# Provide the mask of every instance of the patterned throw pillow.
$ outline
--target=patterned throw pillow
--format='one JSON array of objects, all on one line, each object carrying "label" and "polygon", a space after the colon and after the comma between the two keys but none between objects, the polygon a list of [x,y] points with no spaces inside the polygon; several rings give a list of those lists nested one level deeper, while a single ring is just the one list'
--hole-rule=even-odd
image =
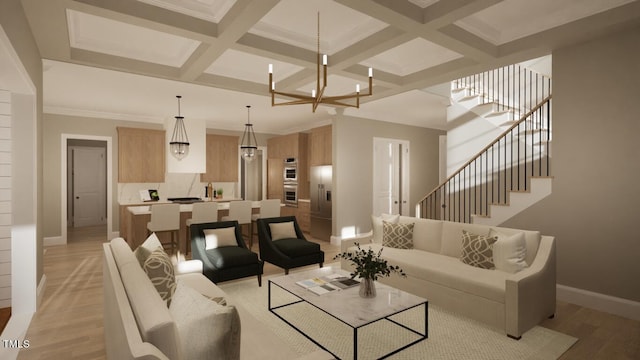
[{"label": "patterned throw pillow", "polygon": [[480,235],[478,235],[462,230],[462,251],[460,259],[463,263],[473,266],[486,269],[494,269],[495,267],[493,261],[493,244],[497,241],[497,237],[491,237]]},{"label": "patterned throw pillow", "polygon": [[144,263],[143,268],[149,278],[163,300],[167,300],[167,306],[171,304],[171,300],[176,288],[176,282],[174,270],[172,263],[169,257],[161,247],[152,252]]},{"label": "patterned throw pillow", "polygon": [[383,221],[383,233],[382,246],[391,247],[401,249],[413,249],[413,235],[414,223],[390,223],[386,221]]}]

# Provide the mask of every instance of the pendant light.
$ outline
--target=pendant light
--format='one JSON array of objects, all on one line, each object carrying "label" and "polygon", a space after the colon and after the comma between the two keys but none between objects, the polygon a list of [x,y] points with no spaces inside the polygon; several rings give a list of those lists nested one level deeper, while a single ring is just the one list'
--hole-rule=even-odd
[{"label": "pendant light", "polygon": [[178,116],[175,116],[176,121],[170,143],[170,152],[177,160],[181,160],[189,154],[189,142],[186,129],[184,123],[184,117],[180,115],[180,102],[181,96],[179,95],[175,97],[178,99]]},{"label": "pendant light", "polygon": [[241,144],[242,158],[248,162],[252,161],[255,157],[257,148],[257,142],[250,119],[250,110],[251,106],[247,104],[247,124],[246,122]]}]

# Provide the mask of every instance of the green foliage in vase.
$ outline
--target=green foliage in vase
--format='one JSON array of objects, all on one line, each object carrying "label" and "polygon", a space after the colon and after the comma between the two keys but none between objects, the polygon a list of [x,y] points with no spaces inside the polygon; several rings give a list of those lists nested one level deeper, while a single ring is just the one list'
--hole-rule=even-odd
[{"label": "green foliage in vase", "polygon": [[398,266],[391,265],[385,260],[380,257],[383,249],[382,248],[376,253],[370,248],[366,250],[361,248],[360,247],[359,243],[355,243],[358,249],[354,252],[350,252],[340,253],[335,256],[333,260],[340,259],[344,259],[350,261],[355,266],[355,270],[351,274],[351,278],[358,276],[361,278],[376,280],[380,277],[389,277],[393,272],[403,277],[407,277],[402,269]]}]

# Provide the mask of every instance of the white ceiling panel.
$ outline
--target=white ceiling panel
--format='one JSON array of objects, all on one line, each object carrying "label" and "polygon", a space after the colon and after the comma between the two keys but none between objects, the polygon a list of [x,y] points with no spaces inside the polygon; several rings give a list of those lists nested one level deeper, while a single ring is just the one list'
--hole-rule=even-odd
[{"label": "white ceiling panel", "polygon": [[633,0],[550,0],[505,0],[457,22],[459,26],[495,44],[502,44],[508,42],[595,14],[635,1]]},{"label": "white ceiling panel", "polygon": [[127,58],[176,67],[181,67],[199,45],[198,41],[138,26],[72,10],[67,10],[70,46],[75,48]]},{"label": "white ceiling panel", "polygon": [[229,49],[212,64],[205,72],[211,74],[224,76],[259,83],[268,83],[268,64],[273,64],[275,81],[281,81],[303,69],[303,67],[271,59],[261,56],[239,51],[233,49]]},{"label": "white ceiling panel", "polygon": [[205,20],[216,23],[218,23],[235,3],[237,0],[138,0],[138,1],[187,15]]},{"label": "white ceiling panel", "polygon": [[309,50],[316,51],[318,43],[318,26],[317,21],[318,11],[320,14],[320,53],[331,55],[385,28],[387,24],[332,1],[320,0],[282,0],[248,32]]},{"label": "white ceiling panel", "polygon": [[360,64],[400,76],[407,75],[462,57],[462,55],[421,38],[417,38],[400,45],[362,62]]}]

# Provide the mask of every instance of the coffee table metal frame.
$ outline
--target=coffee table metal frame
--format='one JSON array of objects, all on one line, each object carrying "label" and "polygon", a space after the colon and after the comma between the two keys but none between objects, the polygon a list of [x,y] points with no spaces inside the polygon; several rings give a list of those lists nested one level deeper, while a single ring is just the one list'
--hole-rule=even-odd
[{"label": "coffee table metal frame", "polygon": [[[321,348],[337,358],[339,358],[336,354],[305,333],[291,322],[276,312],[277,309],[294,305],[300,303],[305,302],[345,324],[353,329],[353,358],[358,359],[358,329],[382,320],[386,320],[403,328],[419,336],[419,338],[395,350],[380,357],[381,360],[395,354],[415,344],[428,338],[428,301],[426,300],[417,304],[399,310],[380,317],[375,317],[357,326],[352,325],[335,315],[319,306],[316,305],[297,294],[286,287],[269,280],[268,285],[268,310],[311,341]],[[424,306],[424,334],[392,319],[390,317],[420,306]],[[272,284],[289,293],[299,299],[299,300],[273,307],[272,306],[271,288]],[[357,287],[354,289],[347,289],[341,291],[358,291]],[[313,272],[309,272],[311,278],[322,275],[313,275]],[[313,296],[323,296],[313,294],[309,292]]]}]

